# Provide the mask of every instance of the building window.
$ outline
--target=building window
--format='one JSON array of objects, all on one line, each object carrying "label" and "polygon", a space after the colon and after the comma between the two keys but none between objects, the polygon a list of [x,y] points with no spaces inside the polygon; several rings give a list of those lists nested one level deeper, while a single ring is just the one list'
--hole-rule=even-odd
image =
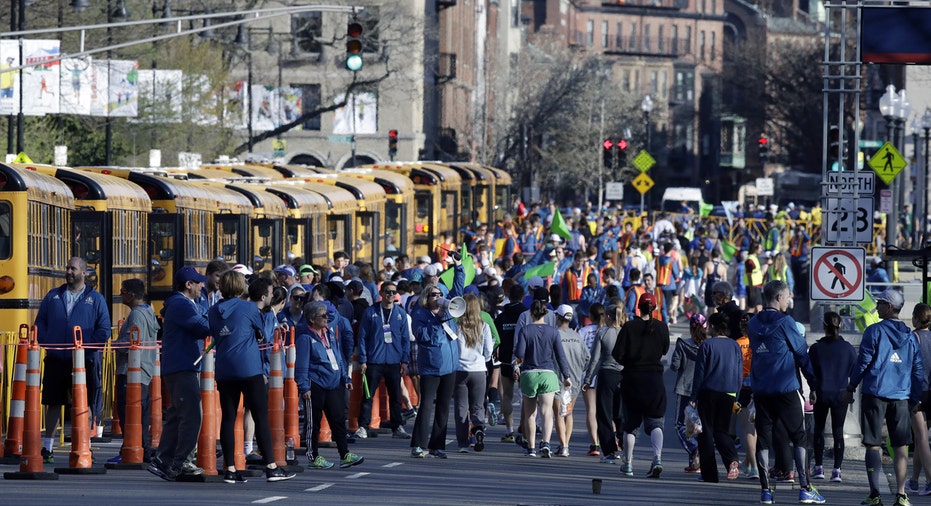
[{"label": "building window", "polygon": [[635,25],[631,25],[631,29],[629,37],[629,42],[628,51],[636,51],[638,47],[636,38],[637,26]]},{"label": "building window", "polygon": [[671,34],[672,54],[678,54],[679,45],[678,36],[678,25],[672,25]]},{"label": "building window", "polygon": [[587,20],[587,47],[592,47],[594,44],[594,20]]},{"label": "building window", "polygon": [[701,13],[706,13],[706,0],[702,0],[701,3]]},{"label": "building window", "polygon": [[664,30],[664,26],[660,25],[658,28],[658,51],[662,53],[665,51]]},{"label": "building window", "polygon": [[706,47],[705,46],[706,42],[705,37],[705,30],[700,31],[699,44],[699,58],[701,61],[705,61],[705,51]]},{"label": "building window", "polygon": [[608,47],[608,22],[603,20],[601,26],[602,32],[601,36],[602,44],[603,49]]},{"label": "building window", "polygon": [[622,84],[621,89],[628,92],[632,91],[631,84],[631,72],[628,68],[623,71]]},{"label": "building window", "polygon": [[694,97],[694,70],[690,69],[681,69],[676,70],[675,79],[674,100],[681,102],[689,101],[693,101]]},{"label": "building window", "polygon": [[684,54],[691,54],[692,48],[692,29],[691,25],[686,27],[685,43]]},{"label": "building window", "polygon": [[661,74],[661,85],[660,90],[662,99],[668,99],[668,72],[664,70]]},{"label": "building window", "polygon": [[650,83],[651,95],[657,96],[659,84],[658,78],[659,72],[655,70],[651,71]]},{"label": "building window", "polygon": [[319,41],[322,36],[322,13],[317,12],[302,13],[291,15],[291,33],[299,51],[310,53],[319,53],[321,50],[321,45]]},{"label": "building window", "polygon": [[716,58],[716,32],[711,32],[710,58],[713,62]]},{"label": "building window", "polygon": [[635,92],[640,90],[640,71],[639,69],[635,69],[634,73],[634,77],[633,90],[630,91],[635,91]]},{"label": "building window", "polygon": [[644,46],[643,49],[648,52],[651,48],[651,42],[650,38],[651,32],[650,28],[651,28],[649,24],[645,24],[643,31]]},{"label": "building window", "polygon": [[304,130],[312,130],[317,131],[321,130],[321,122],[320,113],[316,111],[321,107],[321,85],[317,84],[301,84],[294,86],[302,90],[301,108],[302,118],[306,118],[303,122],[302,126]]},{"label": "building window", "polygon": [[618,22],[616,26],[616,37],[615,35],[616,42],[616,46],[617,50],[622,50],[623,46],[622,29],[622,23]]}]

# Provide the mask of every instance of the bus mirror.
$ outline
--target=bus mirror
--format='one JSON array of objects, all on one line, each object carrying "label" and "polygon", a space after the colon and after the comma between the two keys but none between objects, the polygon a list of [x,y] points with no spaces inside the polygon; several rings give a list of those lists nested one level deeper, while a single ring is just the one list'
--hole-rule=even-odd
[{"label": "bus mirror", "polygon": [[100,254],[99,250],[90,250],[85,253],[84,258],[87,264],[95,264],[99,263],[100,259]]},{"label": "bus mirror", "polygon": [[236,222],[228,221],[221,222],[222,227],[221,227],[223,235],[235,235],[237,232],[237,226]]},{"label": "bus mirror", "polygon": [[260,247],[259,252],[260,256],[265,258],[270,257],[271,251],[271,247],[269,246],[264,246]]},{"label": "bus mirror", "polygon": [[159,250],[159,259],[164,262],[172,261],[173,257],[173,249],[168,248]]},{"label": "bus mirror", "polygon": [[226,244],[222,246],[221,252],[224,257],[231,257],[236,251],[236,244],[232,243],[233,244]]},{"label": "bus mirror", "polygon": [[271,227],[267,225],[260,225],[259,224],[258,229],[259,236],[263,238],[267,238],[271,236]]}]

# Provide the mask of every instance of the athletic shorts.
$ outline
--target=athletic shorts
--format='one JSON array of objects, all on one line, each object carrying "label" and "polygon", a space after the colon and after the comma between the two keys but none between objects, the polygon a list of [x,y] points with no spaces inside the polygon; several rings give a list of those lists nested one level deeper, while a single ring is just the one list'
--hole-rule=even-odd
[{"label": "athletic shorts", "polygon": [[520,389],[523,395],[529,398],[536,398],[538,395],[556,392],[560,390],[560,384],[556,373],[552,371],[529,371],[521,374],[519,379]]},{"label": "athletic shorts", "polygon": [[[72,390],[72,372],[73,360],[69,358],[64,360],[48,354],[44,359],[41,400],[42,405],[53,406],[70,405]],[[97,365],[92,357],[92,353],[86,350],[85,365],[85,374],[87,390],[87,396],[89,403],[94,397],[94,393],[97,387]]]},{"label": "athletic shorts", "polygon": [[892,447],[904,446],[911,443],[912,437],[908,400],[896,400],[880,398],[864,393],[861,397],[861,419],[862,441],[864,446],[885,446],[885,438],[882,433],[883,422],[885,422]]},{"label": "athletic shorts", "polygon": [[750,308],[758,305],[762,305],[762,291],[760,287],[750,286],[746,286],[747,294],[747,307]]}]

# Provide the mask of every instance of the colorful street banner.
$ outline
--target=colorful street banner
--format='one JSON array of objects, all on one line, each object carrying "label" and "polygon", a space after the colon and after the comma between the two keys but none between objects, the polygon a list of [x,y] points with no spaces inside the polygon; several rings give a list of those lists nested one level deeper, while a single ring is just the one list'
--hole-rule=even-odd
[{"label": "colorful street banner", "polygon": [[[369,92],[349,95],[346,105],[334,111],[333,134],[377,134],[377,94]],[[341,94],[334,99],[334,103],[342,102],[345,96]]]},{"label": "colorful street banner", "polygon": [[255,132],[275,130],[276,126],[276,118],[279,107],[279,97],[274,87],[254,84],[251,86],[252,92],[252,130]]},{"label": "colorful street banner", "polygon": [[42,116],[48,114],[55,114],[59,112],[60,74],[60,63],[56,59],[60,54],[60,40],[23,40],[23,56],[26,67],[23,71],[23,113],[32,116]]},{"label": "colorful street banner", "polygon": [[113,117],[136,117],[138,113],[138,78],[139,66],[137,61],[110,60],[109,71],[108,101],[109,115]]},{"label": "colorful street banner", "polygon": [[[277,93],[279,97],[278,104],[279,102],[278,117],[276,128],[282,125],[288,124],[297,120],[302,116],[302,89],[298,88],[278,88]],[[296,130],[300,130],[299,126]]]},{"label": "colorful street banner", "polygon": [[91,82],[89,69],[92,63],[92,58],[86,57],[84,58],[65,58],[61,60],[60,71],[60,111],[64,114],[70,114],[89,115],[91,106]]},{"label": "colorful street banner", "polygon": [[20,65],[18,42],[14,40],[0,40],[0,114],[7,115],[17,113],[19,108],[18,93],[19,85],[18,72],[6,70]]}]

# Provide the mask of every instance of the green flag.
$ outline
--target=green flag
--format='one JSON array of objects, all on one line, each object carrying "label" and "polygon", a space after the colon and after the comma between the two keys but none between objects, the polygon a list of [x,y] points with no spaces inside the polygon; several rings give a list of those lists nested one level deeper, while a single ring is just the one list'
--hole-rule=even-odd
[{"label": "green flag", "polygon": [[528,280],[534,276],[546,277],[555,274],[557,261],[551,261],[527,270],[524,275],[524,279]]},{"label": "green flag", "polygon": [[732,259],[734,255],[737,251],[737,248],[732,244],[727,241],[722,241],[721,246],[723,258],[729,263]]},{"label": "green flag", "polygon": [[[474,260],[467,250],[465,243],[461,248],[462,261],[464,270],[465,278],[464,286],[470,285],[474,279],[476,274]],[[452,267],[447,269],[439,276],[440,280],[446,287],[451,289],[453,285],[454,275],[454,268]]]},{"label": "green flag", "polygon": [[700,205],[700,216],[704,217],[706,216],[710,216],[710,215],[714,208],[714,204],[706,203],[702,202]]},{"label": "green flag", "polygon": [[552,222],[550,229],[550,233],[558,235],[562,237],[567,241],[572,239],[570,232],[559,210],[556,209]]}]

